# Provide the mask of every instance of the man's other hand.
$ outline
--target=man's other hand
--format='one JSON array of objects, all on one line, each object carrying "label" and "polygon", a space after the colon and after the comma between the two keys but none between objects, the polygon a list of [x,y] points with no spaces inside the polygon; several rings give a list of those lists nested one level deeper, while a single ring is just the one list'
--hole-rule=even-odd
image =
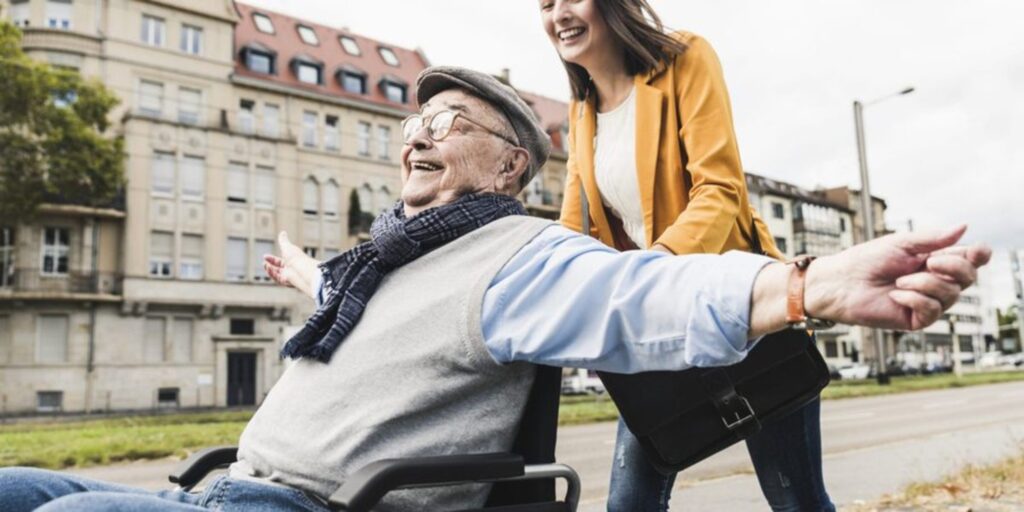
[{"label": "man's other hand", "polygon": [[270,254],[263,255],[263,266],[269,276],[279,284],[292,287],[315,299],[317,290],[313,289],[313,284],[320,271],[318,267],[320,262],[305,254],[302,249],[291,242],[286,232],[281,231],[277,239],[281,257]]}]

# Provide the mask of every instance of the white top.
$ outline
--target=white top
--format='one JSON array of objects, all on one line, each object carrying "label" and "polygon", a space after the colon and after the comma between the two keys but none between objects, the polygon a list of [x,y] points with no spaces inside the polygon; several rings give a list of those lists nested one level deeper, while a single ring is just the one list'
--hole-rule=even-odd
[{"label": "white top", "polygon": [[611,209],[614,214],[621,219],[626,233],[638,248],[647,248],[642,206],[637,176],[635,143],[636,139],[636,103],[634,87],[627,98],[617,107],[609,112],[597,114],[597,128],[594,142],[595,176],[603,204]]}]

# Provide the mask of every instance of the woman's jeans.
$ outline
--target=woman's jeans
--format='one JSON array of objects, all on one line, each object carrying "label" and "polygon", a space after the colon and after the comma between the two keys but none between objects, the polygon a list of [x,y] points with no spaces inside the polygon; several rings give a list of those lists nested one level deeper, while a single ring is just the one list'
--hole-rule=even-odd
[{"label": "woman's jeans", "polygon": [[308,496],[300,490],[221,476],[199,493],[170,490],[155,492],[83,478],[67,474],[31,468],[0,468],[0,510],[7,512],[29,512],[37,509],[42,512],[81,512],[100,511],[137,512],[157,510],[177,512],[214,510],[263,512],[281,511],[324,512],[329,510],[317,500]]},{"label": "woman's jeans", "polygon": [[[765,425],[759,433],[745,440],[763,493],[772,510],[776,512],[804,512],[835,511],[823,483],[820,431],[820,401],[816,400],[803,408],[778,421]],[[608,502],[608,512],[659,512],[667,510],[675,475],[663,476],[648,463],[637,440],[620,419],[617,435]]]}]

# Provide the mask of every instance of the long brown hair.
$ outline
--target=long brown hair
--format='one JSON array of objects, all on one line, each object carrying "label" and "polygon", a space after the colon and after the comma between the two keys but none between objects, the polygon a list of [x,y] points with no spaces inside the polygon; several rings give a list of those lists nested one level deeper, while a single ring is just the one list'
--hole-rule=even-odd
[{"label": "long brown hair", "polygon": [[[665,33],[665,28],[660,19],[646,0],[593,0],[612,33],[625,50],[625,65],[627,73],[631,76],[648,72],[669,61],[686,50],[685,44]],[[562,60],[568,75],[573,96],[577,100],[582,101],[595,91],[589,73],[582,66]]]}]

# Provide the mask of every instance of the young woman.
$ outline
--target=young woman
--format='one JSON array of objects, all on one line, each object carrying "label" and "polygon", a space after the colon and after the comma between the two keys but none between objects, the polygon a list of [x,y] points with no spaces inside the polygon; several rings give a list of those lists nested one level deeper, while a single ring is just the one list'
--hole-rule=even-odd
[{"label": "young woman", "polygon": [[[733,126],[730,103],[718,58],[707,41],[691,33],[666,34],[659,19],[645,0],[539,0],[543,24],[569,75],[573,97],[570,107],[568,175],[560,222],[581,232],[583,215],[590,215],[591,234],[610,246],[658,250],[676,254],[725,252],[732,249],[749,250],[752,230],[756,229],[764,250],[776,257],[780,256],[766,227],[750,207]],[[763,492],[773,510],[804,511],[835,510],[824,488],[821,470],[820,407],[817,401],[784,420],[770,425],[746,442]],[[674,476],[662,476],[648,464],[636,440],[620,420],[607,510],[639,512],[667,510]],[[583,212],[581,194],[585,194],[590,211]]]}]

